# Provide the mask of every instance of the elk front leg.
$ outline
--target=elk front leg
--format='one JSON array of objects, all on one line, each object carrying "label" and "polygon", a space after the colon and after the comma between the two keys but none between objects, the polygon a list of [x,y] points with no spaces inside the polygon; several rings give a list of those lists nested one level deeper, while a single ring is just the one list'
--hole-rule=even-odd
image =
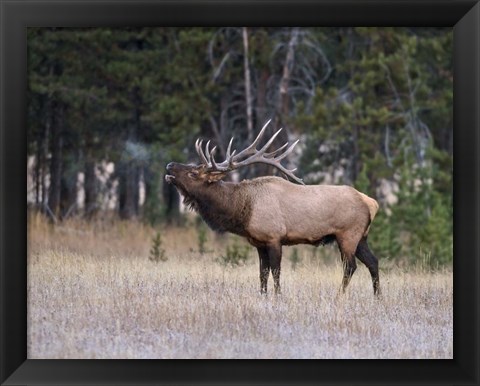
[{"label": "elk front leg", "polygon": [[257,250],[259,255],[260,271],[260,293],[262,294],[266,294],[267,292],[267,285],[270,268],[270,263],[267,249],[262,247],[258,247]]},{"label": "elk front leg", "polygon": [[276,245],[272,245],[267,247],[270,265],[270,269],[271,269],[274,282],[274,286],[275,294],[281,294],[280,280],[281,264],[282,252],[282,248],[280,244]]}]

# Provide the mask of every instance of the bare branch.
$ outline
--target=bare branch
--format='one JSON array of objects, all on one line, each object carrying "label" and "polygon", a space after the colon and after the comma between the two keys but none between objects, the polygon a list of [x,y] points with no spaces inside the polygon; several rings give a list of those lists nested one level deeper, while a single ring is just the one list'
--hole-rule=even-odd
[{"label": "bare branch", "polygon": [[217,82],[216,81],[220,75],[224,67],[231,55],[230,51],[223,56],[223,57],[220,63],[214,70],[212,77],[213,82]]},{"label": "bare branch", "polygon": [[387,161],[387,165],[390,167],[392,167],[392,161],[390,153],[390,129],[388,124],[386,125],[385,140],[384,145],[385,149],[385,153]]},{"label": "bare branch", "polygon": [[216,121],[212,115],[210,113],[209,118],[212,130],[215,136],[220,150],[223,157],[225,154],[225,149],[222,144],[222,137],[220,132]]}]

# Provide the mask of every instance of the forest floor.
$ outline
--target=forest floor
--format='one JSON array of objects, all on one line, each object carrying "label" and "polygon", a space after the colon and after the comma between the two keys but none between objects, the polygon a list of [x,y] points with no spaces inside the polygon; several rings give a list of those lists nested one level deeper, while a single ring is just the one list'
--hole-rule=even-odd
[{"label": "forest floor", "polygon": [[[336,258],[324,258],[305,246],[297,249],[300,260],[294,270],[290,258],[292,248],[285,248],[282,269],[282,295],[274,296],[271,276],[268,296],[259,295],[258,261],[255,250],[250,248],[247,262],[239,267],[223,266],[218,260],[233,239],[227,236],[218,237],[208,232],[207,253],[199,254],[196,228],[169,228],[162,230],[162,247],[166,253],[167,261],[153,262],[148,259],[154,230],[137,223],[103,221],[94,223],[72,222],[54,227],[48,225],[40,216],[31,216],[29,220],[28,293],[28,358],[76,359],[81,358],[312,358],[453,358],[453,277],[451,269],[432,271],[422,267],[402,268],[380,259],[382,297],[375,300],[368,270],[360,263],[345,295],[338,295],[342,273]],[[336,249],[327,249],[327,254],[337,254]]]}]

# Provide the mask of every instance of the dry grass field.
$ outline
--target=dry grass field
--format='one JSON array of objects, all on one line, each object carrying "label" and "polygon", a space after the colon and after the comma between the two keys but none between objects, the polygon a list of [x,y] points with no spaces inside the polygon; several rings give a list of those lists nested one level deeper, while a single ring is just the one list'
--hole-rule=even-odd
[{"label": "dry grass field", "polygon": [[236,268],[222,266],[216,259],[224,250],[229,238],[217,238],[209,232],[208,253],[199,255],[195,230],[167,229],[161,232],[168,261],[155,263],[148,259],[153,230],[140,224],[104,221],[92,224],[73,222],[54,228],[49,226],[39,216],[30,216],[29,221],[28,294],[28,358],[37,358],[337,358],[453,358],[453,291],[452,272],[448,270],[434,272],[419,268],[401,269],[381,260],[382,299],[374,299],[368,270],[360,262],[346,295],[338,296],[341,279],[341,267],[335,260],[310,257],[310,248],[298,248],[301,260],[294,271],[288,258],[291,248],[285,248],[282,269],[282,295],[274,296],[272,292],[273,283],[270,276],[268,297],[259,295],[258,260],[254,249],[245,265]]}]

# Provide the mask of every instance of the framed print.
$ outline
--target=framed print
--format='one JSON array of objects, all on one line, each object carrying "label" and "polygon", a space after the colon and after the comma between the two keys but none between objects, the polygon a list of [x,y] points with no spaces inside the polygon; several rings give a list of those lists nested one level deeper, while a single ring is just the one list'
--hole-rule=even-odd
[{"label": "framed print", "polygon": [[[1,333],[0,378],[1,385],[42,384],[443,384],[474,385],[479,383],[479,274],[480,6],[476,0],[274,1],[31,1],[1,0],[1,162],[0,173]],[[338,247],[321,252],[315,246],[334,243]],[[214,230],[230,232],[238,236],[214,235],[205,224]],[[319,188],[324,183],[349,186]],[[432,134],[430,123],[441,127]]]}]

